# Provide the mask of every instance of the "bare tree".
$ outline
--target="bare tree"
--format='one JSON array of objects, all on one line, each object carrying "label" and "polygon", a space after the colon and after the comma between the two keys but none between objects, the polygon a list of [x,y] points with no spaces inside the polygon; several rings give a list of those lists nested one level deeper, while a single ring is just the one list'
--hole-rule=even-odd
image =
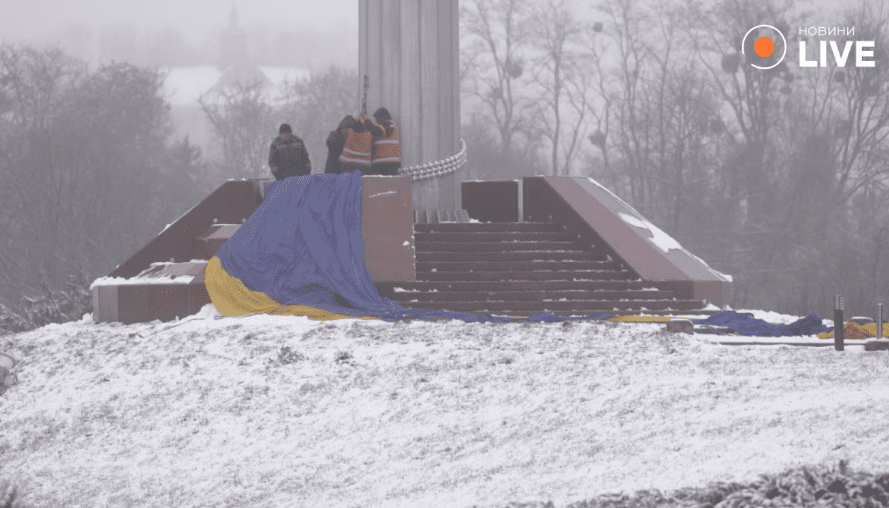
[{"label": "bare tree", "polygon": [[[875,41],[875,55],[876,63],[874,67],[863,67],[847,66],[844,70],[838,69],[833,74],[834,81],[840,85],[833,88],[837,114],[840,118],[834,131],[839,139],[836,156],[838,172],[834,197],[841,205],[876,180],[885,178],[889,162],[887,140],[889,136],[889,87],[885,86],[889,78],[889,70],[885,66],[887,59],[885,47],[889,42],[889,9],[881,3],[864,2],[848,14],[846,22],[856,30],[854,39]],[[853,41],[841,40],[839,44]]]},{"label": "bare tree", "polygon": [[[158,225],[172,219],[193,203],[173,202],[173,196],[183,198],[182,190],[195,183],[170,163],[169,139],[170,129],[168,106],[162,96],[162,78],[157,72],[124,64],[111,64],[89,73],[84,63],[75,60],[54,49],[41,50],[25,47],[0,46],[0,185],[0,296],[11,302],[23,294],[39,292],[41,283],[58,286],[66,282],[68,274],[79,274],[88,279],[108,272],[157,232]],[[169,186],[180,190],[170,193]]]},{"label": "bare tree", "polygon": [[465,60],[477,62],[471,81],[471,93],[491,115],[499,135],[503,152],[508,153],[512,150],[515,136],[521,132],[528,133],[529,123],[523,110],[523,98],[520,88],[527,79],[525,75],[527,45],[529,30],[525,2],[518,0],[470,0],[463,8],[461,16],[464,30],[468,36],[464,45]]},{"label": "bare tree", "polygon": [[653,125],[651,111],[645,97],[646,75],[649,71],[650,47],[646,39],[652,31],[652,20],[644,0],[617,0],[599,3],[599,10],[607,22],[608,29],[605,33],[611,40],[617,63],[616,69],[612,72],[612,88],[616,130],[614,142],[623,157],[622,167],[628,181],[630,198],[635,205],[644,208],[649,199],[651,185],[646,178],[651,168],[654,145],[651,138]]},{"label": "bare tree", "polygon": [[303,139],[305,143],[316,172],[323,172],[327,154],[326,139],[330,131],[334,130],[346,114],[357,115],[356,105],[360,102],[355,94],[355,85],[358,81],[357,72],[344,70],[338,67],[330,67],[327,71],[313,76],[309,80],[286,83],[284,88],[283,103],[278,114],[279,117],[292,123],[295,133]]},{"label": "bare tree", "polygon": [[267,164],[269,143],[276,132],[273,125],[273,111],[265,83],[260,79],[235,81],[220,89],[211,97],[200,97],[199,102],[202,109],[208,118],[222,150],[222,177],[227,178],[246,177],[261,178],[270,176]]},{"label": "bare tree", "polygon": [[[740,139],[730,130],[730,136],[739,151],[741,165],[738,169],[743,172],[742,191],[746,219],[751,227],[762,228],[769,215],[770,174],[768,157],[772,132],[781,98],[782,78],[790,71],[786,61],[766,70],[755,68],[751,64],[755,56],[753,44],[760,35],[775,35],[756,31],[743,38],[752,27],[765,23],[773,24],[784,33],[788,33],[795,0],[770,0],[759,2],[732,0],[721,0],[711,11],[691,10],[688,15],[697,17],[695,24],[697,28],[692,35],[703,64],[708,71],[724,103],[730,108]],[[783,50],[780,40],[775,52],[757,64],[767,68],[777,61]],[[740,52],[742,40],[745,45],[744,56]]]},{"label": "bare tree", "polygon": [[589,58],[582,54],[580,48],[584,26],[564,0],[547,0],[546,4],[539,5],[534,11],[534,26],[531,40],[539,53],[532,70],[535,83],[542,89],[543,100],[538,100],[533,107],[540,131],[550,144],[550,167],[553,175],[568,175],[583,140],[591,106],[589,96],[592,66]]},{"label": "bare tree", "polygon": [[[586,159],[587,168],[589,173],[601,181],[613,184],[616,176],[612,168],[609,148],[613,143],[613,138],[610,134],[613,121],[615,105],[620,102],[620,96],[611,85],[610,72],[605,62],[608,48],[601,38],[595,35],[603,30],[604,26],[601,22],[594,22],[586,32],[586,56],[592,69],[593,78],[590,84],[591,93],[596,93],[595,104],[589,108],[591,124],[595,124],[595,129],[587,138],[596,150],[592,153],[588,153]],[[597,155],[601,155],[601,165],[599,164]]]}]

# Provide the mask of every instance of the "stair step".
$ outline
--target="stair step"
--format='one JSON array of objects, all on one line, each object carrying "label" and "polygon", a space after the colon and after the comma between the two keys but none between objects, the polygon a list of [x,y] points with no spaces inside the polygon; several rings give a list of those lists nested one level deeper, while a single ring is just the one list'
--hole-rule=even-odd
[{"label": "stair step", "polygon": [[646,300],[624,301],[579,300],[575,301],[552,301],[548,302],[532,301],[507,301],[493,302],[479,301],[475,302],[453,301],[416,301],[398,302],[403,306],[409,308],[425,308],[463,312],[494,312],[525,311],[567,311],[589,313],[600,313],[615,312],[615,307],[620,311],[669,310],[697,310],[703,307],[702,302],[698,300]]},{"label": "stair step", "polygon": [[469,232],[453,233],[449,232],[423,233],[418,232],[414,234],[416,243],[441,242],[453,243],[456,242],[569,242],[577,240],[577,235],[568,233],[550,232]]},{"label": "stair step", "polygon": [[628,280],[565,281],[544,280],[538,281],[423,281],[396,283],[392,286],[401,290],[426,292],[463,291],[481,292],[494,291],[556,291],[579,290],[594,292],[613,290],[617,291],[640,290],[658,287],[657,283]]},{"label": "stair step", "polygon": [[413,210],[413,217],[414,223],[446,223],[450,222],[457,223],[465,223],[471,220],[466,210],[443,209],[441,210]]},{"label": "stair step", "polygon": [[611,261],[457,261],[453,262],[437,261],[430,262],[417,262],[416,267],[417,273],[424,272],[430,272],[434,269],[440,272],[472,272],[517,271],[527,272],[546,271],[598,270],[617,270],[616,264]]},{"label": "stair step", "polygon": [[567,301],[592,301],[633,300],[672,300],[672,293],[668,291],[595,291],[567,290],[565,291],[491,291],[487,292],[469,291],[410,292],[396,292],[391,299],[400,302],[408,302],[415,300],[422,302],[449,301],[472,302],[532,301],[548,303],[544,300],[559,301],[563,298]]},{"label": "stair step", "polygon": [[562,226],[552,223],[525,222],[521,223],[441,223],[437,224],[421,223],[414,224],[414,231],[417,233],[428,233],[432,232],[453,233],[496,232],[564,232]]},{"label": "stair step", "polygon": [[579,250],[577,242],[558,242],[549,241],[545,242],[415,242],[416,251],[437,252],[505,252],[528,251],[575,251]]},{"label": "stair step", "polygon": [[581,315],[643,312],[650,313],[702,312],[702,300],[677,300],[671,285],[637,280],[635,275],[591,246],[580,241],[562,225],[550,223],[490,223],[414,224],[417,282],[393,284],[384,294],[406,307],[525,316],[545,310],[559,315]]},{"label": "stair step", "polygon": [[211,225],[206,233],[197,237],[200,240],[215,240],[222,239],[227,240],[232,237],[235,232],[243,225],[241,224],[220,224],[216,223]]},{"label": "stair step", "polygon": [[417,273],[417,280],[436,281],[548,281],[563,280],[567,281],[582,280],[626,280],[630,277],[628,273],[611,270],[596,270],[582,271],[577,270],[573,271],[516,272],[421,272]]},{"label": "stair step", "polygon": [[[548,310],[547,312],[554,315],[564,317],[583,317],[602,314],[619,315],[630,315],[638,313],[648,315],[671,316],[686,316],[690,314],[697,315],[711,315],[720,311],[712,310],[693,309],[689,310],[655,310],[651,309],[643,311],[632,310],[618,311],[611,309],[591,309],[587,310],[576,311],[564,310]],[[512,310],[507,312],[499,311],[493,311],[489,313],[498,316],[523,317],[531,316],[542,311],[520,311]],[[483,311],[461,311],[464,312],[485,312]]]},{"label": "stair step", "polygon": [[517,251],[511,252],[441,252],[417,251],[415,255],[417,263],[434,262],[495,262],[562,261],[601,261],[601,256],[591,251],[574,250],[561,252],[536,251],[526,252]]}]

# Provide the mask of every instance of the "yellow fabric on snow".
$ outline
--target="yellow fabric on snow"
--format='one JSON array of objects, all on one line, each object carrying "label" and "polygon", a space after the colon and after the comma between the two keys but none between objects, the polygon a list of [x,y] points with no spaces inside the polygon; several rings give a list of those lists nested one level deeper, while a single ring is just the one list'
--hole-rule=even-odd
[{"label": "yellow fabric on snow", "polygon": [[376,317],[353,316],[336,313],[325,310],[303,305],[283,305],[261,292],[252,290],[226,272],[219,258],[215,256],[207,263],[205,275],[205,284],[212,302],[219,312],[225,316],[241,316],[249,314],[261,314],[305,316],[315,320],[354,319],[376,320]]},{"label": "yellow fabric on snow", "polygon": [[[852,322],[846,322],[843,327],[844,331],[844,339],[851,339],[849,340],[860,339],[875,338],[877,333],[877,323],[871,323],[862,325]],[[834,332],[831,331],[818,334],[818,337],[822,339],[835,339]],[[889,337],[889,323],[883,323],[883,337]]]}]

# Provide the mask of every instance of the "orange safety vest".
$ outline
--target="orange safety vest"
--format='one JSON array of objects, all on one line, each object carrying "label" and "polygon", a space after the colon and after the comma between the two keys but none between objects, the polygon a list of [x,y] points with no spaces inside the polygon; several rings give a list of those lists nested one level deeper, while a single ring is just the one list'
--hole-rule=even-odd
[{"label": "orange safety vest", "polygon": [[401,163],[400,154],[400,134],[397,126],[393,121],[392,126],[392,132],[387,137],[383,126],[384,132],[373,141],[372,162],[374,165],[378,164]]},{"label": "orange safety vest", "polygon": [[341,164],[359,168],[371,168],[371,154],[373,139],[372,133],[368,131],[361,133],[357,133],[350,129],[341,155],[339,159]]}]

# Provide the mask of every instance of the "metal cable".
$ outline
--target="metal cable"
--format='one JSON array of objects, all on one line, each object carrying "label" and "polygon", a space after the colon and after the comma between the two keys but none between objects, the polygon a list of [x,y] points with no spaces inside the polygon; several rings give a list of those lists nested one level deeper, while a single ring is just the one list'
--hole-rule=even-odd
[{"label": "metal cable", "polygon": [[443,176],[455,172],[466,163],[466,153],[467,145],[464,139],[461,138],[461,149],[457,154],[442,160],[416,165],[406,168],[402,168],[399,172],[400,175],[409,176],[415,181]]}]

